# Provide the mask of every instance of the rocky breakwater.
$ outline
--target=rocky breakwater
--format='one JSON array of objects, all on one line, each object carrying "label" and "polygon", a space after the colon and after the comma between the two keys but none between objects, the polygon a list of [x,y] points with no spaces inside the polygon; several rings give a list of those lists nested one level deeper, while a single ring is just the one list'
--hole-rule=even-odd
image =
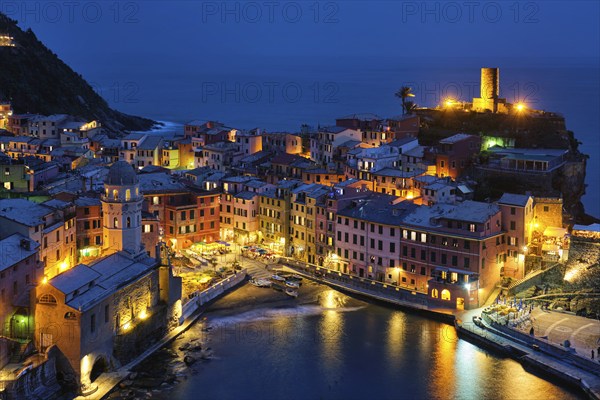
[{"label": "rocky breakwater", "polygon": [[[176,384],[184,381],[198,372],[198,367],[212,359],[212,351],[208,344],[200,338],[192,338],[183,334],[177,338],[174,346],[157,351],[149,360],[143,362],[138,366],[109,394],[108,399],[116,400],[121,399],[146,399],[158,396],[158,394],[172,389]],[[204,330],[211,330],[205,326]]]}]

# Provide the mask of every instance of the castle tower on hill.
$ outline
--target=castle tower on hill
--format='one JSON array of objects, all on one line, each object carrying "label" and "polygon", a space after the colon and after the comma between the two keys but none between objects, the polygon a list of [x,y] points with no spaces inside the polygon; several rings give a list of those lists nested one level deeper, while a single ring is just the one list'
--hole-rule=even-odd
[{"label": "castle tower on hill", "polygon": [[499,97],[500,90],[499,68],[481,68],[480,98],[473,98],[473,110],[478,112],[507,113],[508,111],[506,99]]}]

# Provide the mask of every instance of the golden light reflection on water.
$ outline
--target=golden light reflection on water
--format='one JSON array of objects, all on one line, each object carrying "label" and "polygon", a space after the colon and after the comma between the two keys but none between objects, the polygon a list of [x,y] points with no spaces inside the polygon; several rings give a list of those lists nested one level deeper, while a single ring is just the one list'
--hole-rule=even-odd
[{"label": "golden light reflection on water", "polygon": [[341,344],[344,327],[344,318],[336,309],[342,308],[345,303],[344,295],[333,290],[327,290],[320,295],[320,305],[325,309],[319,322],[318,329],[318,339],[321,350],[320,354],[322,359],[322,364],[325,368],[334,370],[341,367],[342,359],[342,353]]},{"label": "golden light reflection on water", "polygon": [[402,350],[403,350],[405,329],[406,314],[399,312],[394,312],[388,321],[386,349],[390,367],[396,370],[400,370],[401,360],[403,355]]},{"label": "golden light reflection on water", "polygon": [[429,391],[433,398],[455,398],[456,390],[455,364],[456,344],[458,340],[456,333],[453,327],[447,325],[440,328],[436,340],[436,345],[433,349],[432,371],[430,371],[431,378],[429,382],[430,387]]}]

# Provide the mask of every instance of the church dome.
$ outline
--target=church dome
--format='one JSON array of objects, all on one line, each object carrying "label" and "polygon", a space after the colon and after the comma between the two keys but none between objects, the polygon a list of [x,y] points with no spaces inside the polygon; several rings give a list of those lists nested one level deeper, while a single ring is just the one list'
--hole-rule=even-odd
[{"label": "church dome", "polygon": [[137,175],[135,171],[131,165],[125,161],[118,161],[111,166],[108,173],[105,183],[108,185],[114,185],[118,186],[129,185],[134,185],[138,183],[138,179]]}]

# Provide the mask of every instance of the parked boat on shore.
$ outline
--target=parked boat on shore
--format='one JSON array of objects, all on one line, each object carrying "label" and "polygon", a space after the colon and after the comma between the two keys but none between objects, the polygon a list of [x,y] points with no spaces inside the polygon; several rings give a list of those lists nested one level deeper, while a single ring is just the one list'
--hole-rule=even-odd
[{"label": "parked boat on shore", "polygon": [[295,298],[298,297],[298,291],[294,289],[290,288],[286,288],[288,289],[285,289],[285,293],[290,296]]},{"label": "parked boat on shore", "polygon": [[285,283],[287,287],[295,289],[298,289],[300,285],[298,282],[291,280],[286,280]]},{"label": "parked boat on shore", "polygon": [[249,282],[253,285],[257,287],[265,288],[267,287],[271,287],[272,283],[269,279],[261,278],[257,278],[259,279],[251,279]]}]

